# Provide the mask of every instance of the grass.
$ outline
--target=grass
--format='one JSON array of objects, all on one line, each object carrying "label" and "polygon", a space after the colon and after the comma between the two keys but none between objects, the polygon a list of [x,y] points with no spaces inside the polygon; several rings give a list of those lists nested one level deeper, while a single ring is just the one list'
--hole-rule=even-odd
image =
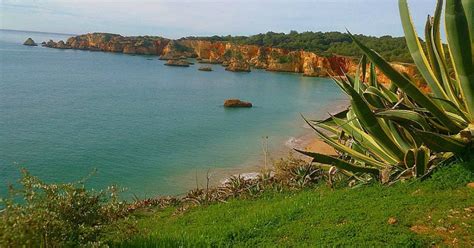
[{"label": "grass", "polygon": [[[365,186],[353,189],[346,188],[333,190],[325,186],[295,192],[267,193],[261,197],[253,199],[237,199],[224,203],[193,208],[181,213],[172,208],[161,210],[151,210],[140,212],[136,217],[140,235],[114,245],[124,247],[274,247],[354,246],[375,247],[387,246],[424,247],[432,245],[470,247],[474,247],[474,189],[467,187],[466,183],[474,181],[474,161],[443,168],[436,172],[431,179],[422,182],[402,183],[389,187],[378,185]],[[388,218],[396,218],[396,224],[388,224]]]}]

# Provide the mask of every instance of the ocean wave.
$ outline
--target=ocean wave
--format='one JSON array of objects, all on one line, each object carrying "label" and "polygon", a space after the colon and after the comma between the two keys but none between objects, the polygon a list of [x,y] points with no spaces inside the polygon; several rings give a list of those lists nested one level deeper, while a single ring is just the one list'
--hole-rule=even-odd
[{"label": "ocean wave", "polygon": [[295,137],[291,137],[286,141],[285,142],[285,146],[292,148],[300,144],[303,141],[300,139]]}]

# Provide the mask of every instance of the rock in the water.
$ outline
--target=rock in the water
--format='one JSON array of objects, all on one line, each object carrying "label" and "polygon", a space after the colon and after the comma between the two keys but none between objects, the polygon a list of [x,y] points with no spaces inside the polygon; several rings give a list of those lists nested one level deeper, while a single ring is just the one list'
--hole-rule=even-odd
[{"label": "rock in the water", "polygon": [[54,48],[56,44],[53,40],[49,40],[48,42],[44,42],[43,41],[42,46],[47,47]]},{"label": "rock in the water", "polygon": [[64,41],[60,40],[58,43],[57,41],[56,48],[62,49],[64,49],[68,48],[65,43]]},{"label": "rock in the water", "polygon": [[203,66],[198,69],[198,70],[203,71],[212,71],[212,68],[208,66]]},{"label": "rock in the water", "polygon": [[239,100],[240,99],[226,99],[224,103],[224,107],[241,107],[248,108],[252,107],[252,103]]},{"label": "rock in the water", "polygon": [[30,46],[37,46],[37,45],[32,38],[28,38],[23,44],[23,45]]},{"label": "rock in the water", "polygon": [[188,66],[190,65],[188,61],[184,60],[168,60],[166,64],[165,62],[165,65],[170,66],[186,67],[190,67]]}]

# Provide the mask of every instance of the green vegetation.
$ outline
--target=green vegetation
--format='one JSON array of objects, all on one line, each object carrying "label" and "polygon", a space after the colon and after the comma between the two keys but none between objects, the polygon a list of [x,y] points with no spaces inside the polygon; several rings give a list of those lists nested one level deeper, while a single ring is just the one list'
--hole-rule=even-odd
[{"label": "green vegetation", "polygon": [[[278,161],[272,170],[263,171],[256,178],[248,179],[238,176],[230,177],[223,186],[194,189],[182,197],[167,197],[146,199],[127,204],[118,200],[116,187],[98,192],[85,190],[83,182],[72,184],[46,184],[24,171],[20,189],[11,189],[11,197],[0,200],[0,246],[44,246],[49,247],[82,245],[99,246],[104,244],[121,247],[261,247],[361,246],[366,247],[395,246],[423,247],[434,246],[474,247],[474,161],[470,160],[474,137],[474,25],[472,12],[474,5],[473,1],[447,0],[445,10],[447,46],[442,45],[439,30],[443,1],[438,0],[434,16],[428,18],[425,30],[426,45],[420,41],[411,21],[406,0],[399,0],[400,13],[408,50],[431,92],[423,92],[409,79],[395,69],[374,50],[367,46],[366,37],[347,34],[352,41],[347,43],[358,47],[363,54],[356,75],[336,78],[335,82],[351,98],[351,107],[322,121],[306,120],[319,136],[338,151],[338,156],[333,156],[306,151],[299,151],[313,158],[311,163],[292,157]],[[285,37],[310,37],[316,33],[292,33],[288,35],[271,33],[262,37],[212,37],[208,39],[255,43],[292,46],[295,50],[305,46],[292,40],[284,41]],[[313,49],[322,44],[319,51],[329,52],[333,43],[345,43],[338,33],[330,33],[327,44],[316,39]],[[380,85],[377,81],[376,67],[392,81],[390,86]],[[451,59],[446,58],[445,47]]]},{"label": "green vegetation", "polygon": [[[361,246],[426,246],[432,244],[459,244],[462,248],[474,245],[474,234],[471,229],[474,224],[474,189],[465,186],[474,180],[474,161],[439,168],[430,179],[422,182],[411,180],[397,183],[391,187],[374,184],[349,188],[344,186],[354,181],[342,174],[330,175],[303,161],[291,157],[275,164],[274,174],[263,172],[257,180],[247,180],[240,177],[232,177],[224,187],[193,190],[182,198],[166,197],[139,201],[128,204],[117,200],[117,192],[115,188],[99,192],[84,190],[83,181],[73,184],[46,184],[24,172],[21,182],[23,187],[14,191],[13,197],[2,200],[2,211],[0,215],[0,247],[33,246],[53,247],[64,246],[97,246],[106,245],[122,247],[213,247],[285,246],[308,247],[318,244],[329,246],[346,246],[356,243]],[[22,196],[24,202],[14,203],[15,196]]]},{"label": "green vegetation", "polygon": [[[339,157],[305,151],[301,152],[314,158],[314,162],[326,164],[327,168],[336,167],[349,176],[355,176],[361,181],[379,180],[383,183],[392,182],[409,177],[423,177],[429,175],[436,166],[455,157],[469,157],[474,146],[474,71],[472,51],[469,33],[474,23],[468,23],[463,8],[469,9],[468,3],[464,4],[458,0],[447,0],[445,12],[447,31],[448,47],[454,72],[448,73],[447,59],[445,58],[439,30],[443,1],[439,0],[433,18],[429,17],[426,26],[426,47],[422,46],[412,24],[406,0],[400,0],[400,13],[407,43],[415,64],[431,90],[431,94],[423,92],[412,81],[399,72],[378,54],[349,33],[356,44],[364,53],[359,70],[354,77],[347,75],[334,81],[351,98],[351,105],[348,110],[343,111],[325,120],[307,122],[323,140],[340,152]],[[375,66],[392,81],[391,87],[387,87],[377,82]],[[367,58],[372,62],[367,66]]]},{"label": "green vegetation", "polygon": [[173,49],[179,52],[193,52],[192,48],[190,48],[181,44],[182,43],[172,41],[171,45],[175,48]]},{"label": "green vegetation", "polygon": [[135,211],[152,208],[165,208],[172,207],[182,209],[187,209],[197,206],[212,204],[238,198],[257,197],[268,191],[279,192],[283,190],[299,189],[312,186],[322,180],[324,176],[322,170],[302,160],[291,156],[287,159],[282,159],[276,162],[274,170],[262,172],[257,179],[246,179],[240,176],[232,176],[224,185],[217,187],[197,188],[180,197],[162,197],[139,200],[129,203],[119,200],[119,192],[115,186],[110,187],[106,190],[101,191],[87,190],[84,185],[87,178],[76,183],[58,184],[48,184],[43,182],[38,178],[30,175],[26,170],[22,170],[22,175],[18,188],[11,186],[9,197],[0,200],[0,247],[12,247],[40,245],[46,247],[71,246],[81,245],[98,246],[114,240],[118,237],[128,237],[136,233],[134,216],[129,215]]},{"label": "green vegetation", "polygon": [[56,247],[86,245],[99,245],[109,227],[117,233],[122,227],[125,233],[131,230],[128,224],[116,225],[117,221],[126,219],[128,214],[127,207],[125,203],[118,200],[118,191],[116,187],[111,187],[104,191],[87,190],[84,186],[84,181],[65,184],[46,184],[39,179],[29,174],[26,170],[22,170],[21,187],[17,189],[10,187],[10,197],[0,200],[0,247]]},{"label": "green vegetation", "polygon": [[[352,40],[348,34],[337,32],[305,32],[299,33],[294,30],[287,34],[283,33],[268,32],[264,34],[260,34],[249,36],[223,36],[201,37],[186,37],[190,39],[197,39],[215,41],[226,41],[243,45],[255,45],[280,48],[292,50],[302,50],[314,52],[319,55],[328,56],[335,54],[346,56],[362,56],[362,52]],[[405,62],[413,62],[409,52],[404,38],[388,36],[377,37],[361,35],[355,36],[369,47],[374,49],[390,61]]]},{"label": "green vegetation", "polygon": [[291,56],[283,55],[278,57],[278,62],[281,63],[290,63],[292,62],[292,58]]},{"label": "green vegetation", "polygon": [[[164,210],[150,209],[136,213],[140,235],[116,245],[122,247],[271,247],[279,246],[290,247],[339,246],[384,247],[426,247],[432,244],[443,245],[458,245],[462,247],[472,247],[474,243],[474,232],[472,232],[474,207],[474,189],[466,187],[466,183],[474,181],[474,162],[440,168],[434,175],[432,179],[421,182],[407,182],[388,187],[377,184],[355,188],[344,188],[333,190],[323,185],[298,191],[268,192],[257,198],[230,200],[226,203],[215,204],[182,211],[175,208],[168,208]],[[389,218],[393,218],[396,223],[388,224]]]}]

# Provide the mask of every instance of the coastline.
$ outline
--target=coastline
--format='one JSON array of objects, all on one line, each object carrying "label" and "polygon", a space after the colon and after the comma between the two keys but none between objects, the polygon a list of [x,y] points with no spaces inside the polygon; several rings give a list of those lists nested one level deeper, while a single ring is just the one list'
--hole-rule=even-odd
[{"label": "coastline", "polygon": [[[265,164],[265,158],[263,148],[258,159],[249,159],[243,163],[230,167],[204,168],[193,170],[181,175],[178,175],[174,178],[181,181],[187,190],[191,190],[197,187],[202,188],[220,186],[230,177],[239,175],[244,178],[249,179],[256,177],[262,171],[266,169],[272,169],[275,161],[288,157],[290,153],[295,157],[310,161],[308,157],[293,151],[294,148],[332,155],[336,154],[335,150],[330,146],[321,140],[307,124],[301,127],[302,132],[296,135],[296,137],[291,137],[283,142],[275,143],[275,148],[267,152],[267,164]],[[324,118],[330,113],[335,113],[340,111],[349,106],[348,100],[335,100],[339,103],[332,105],[323,107],[315,114],[318,119]],[[187,192],[183,192],[176,195],[182,195]]]}]

